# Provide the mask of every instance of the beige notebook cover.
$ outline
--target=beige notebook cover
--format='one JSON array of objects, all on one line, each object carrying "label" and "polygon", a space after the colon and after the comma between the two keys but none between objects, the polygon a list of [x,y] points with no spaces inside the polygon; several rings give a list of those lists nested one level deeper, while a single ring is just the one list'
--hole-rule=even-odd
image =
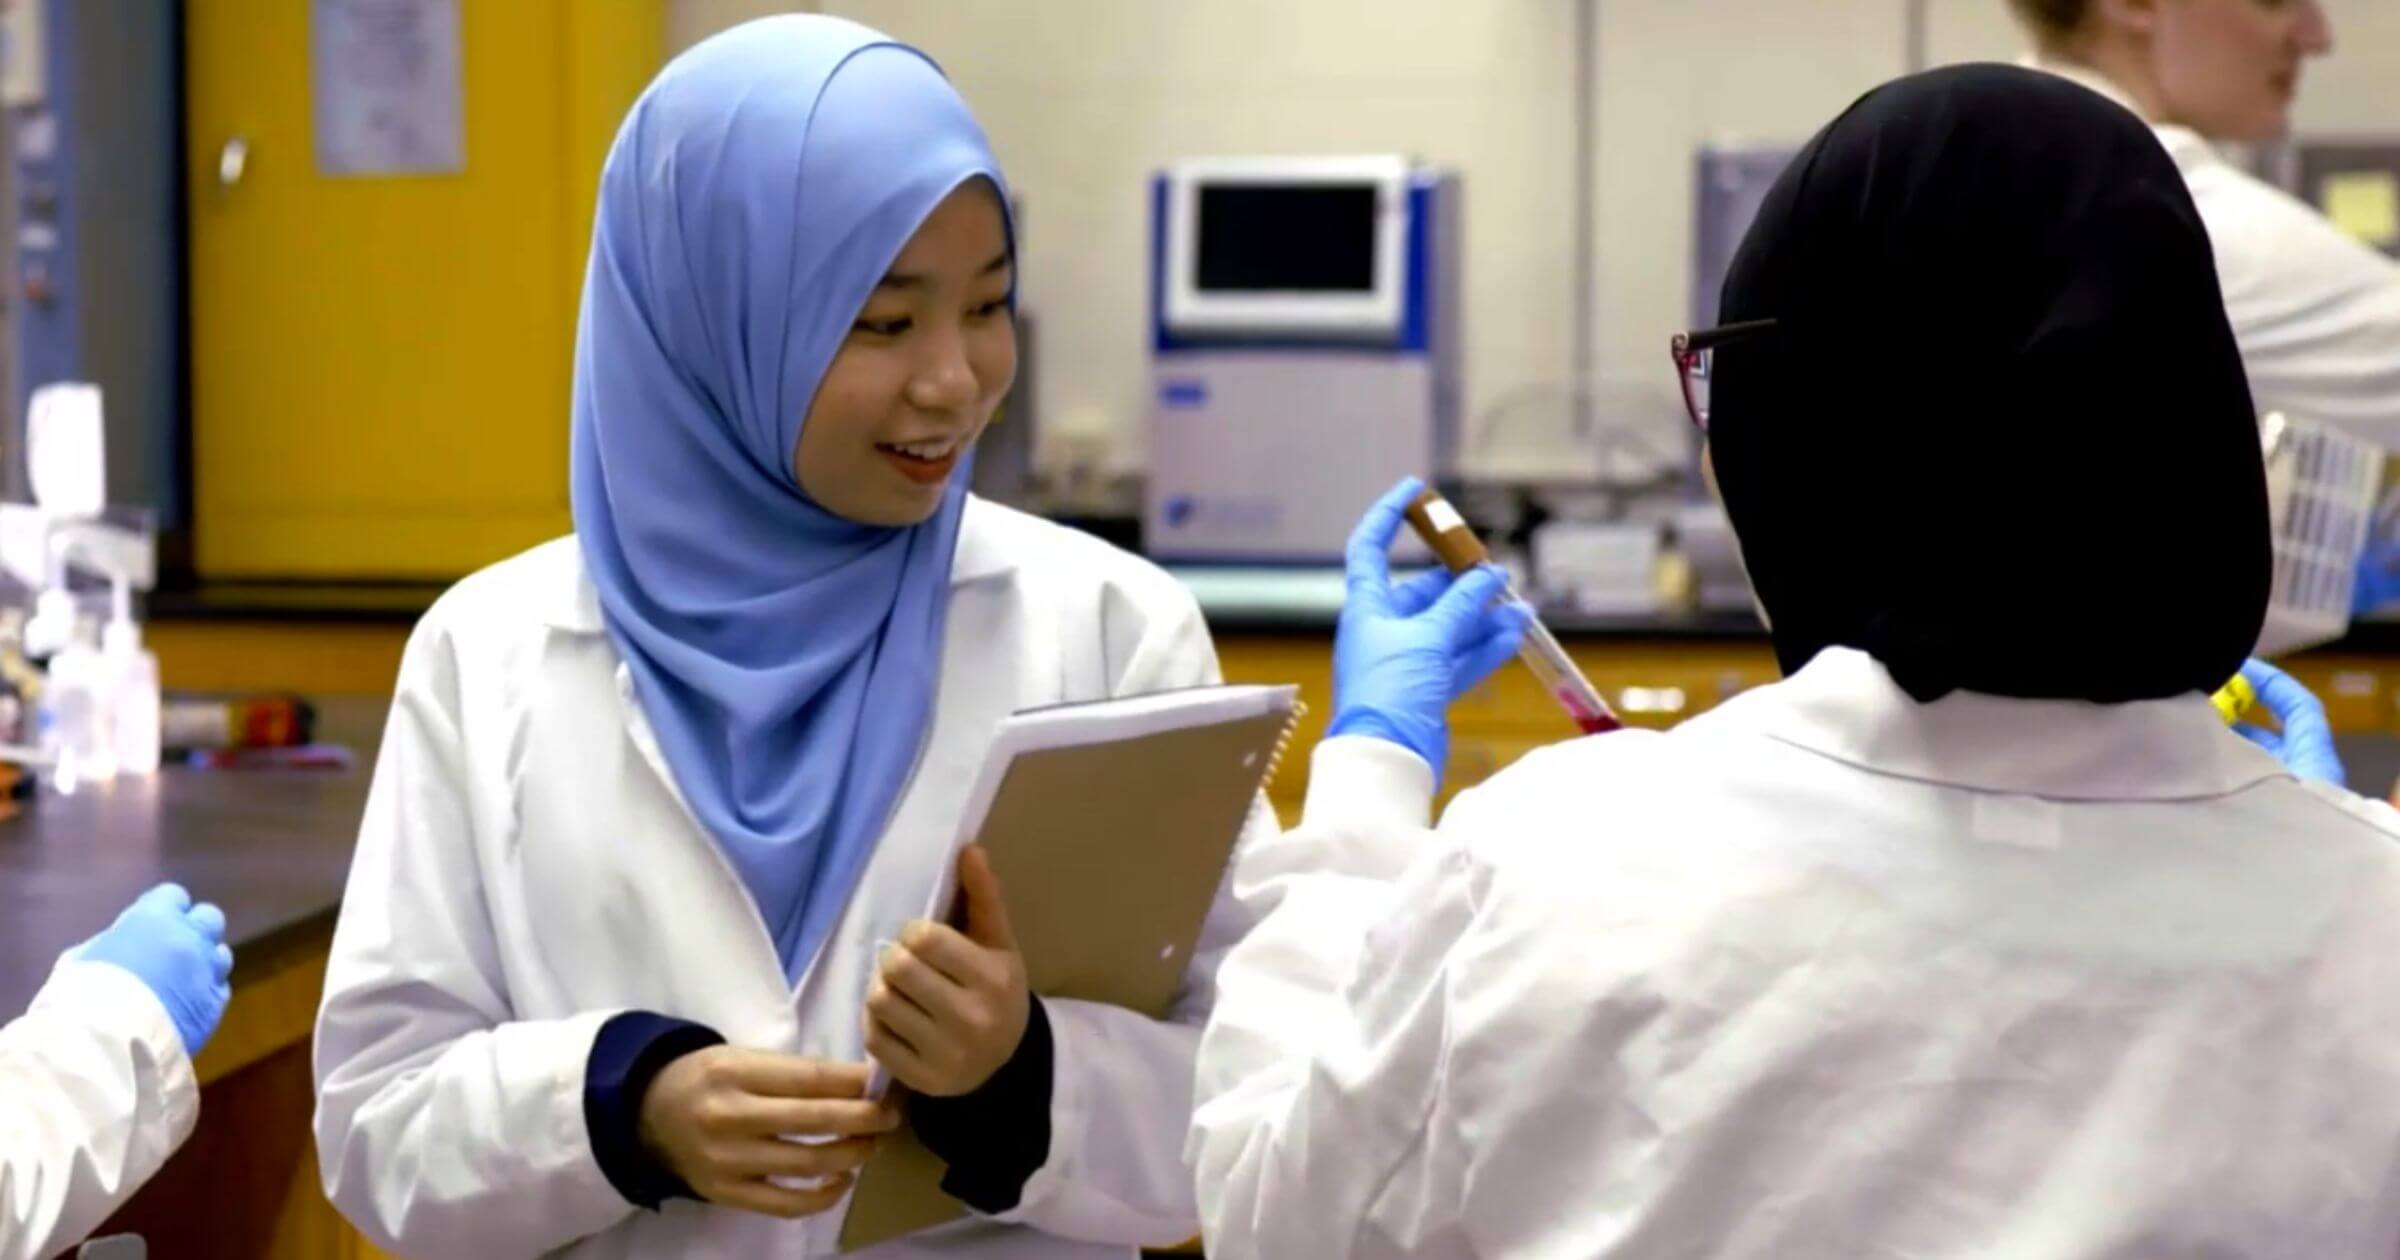
[{"label": "beige notebook cover", "polygon": [[[984,843],[1002,883],[1033,991],[1044,996],[1107,1003],[1162,1018],[1174,999],[1240,833],[1286,739],[1298,706],[1294,687],[1225,686],[1030,711],[1003,722],[968,800],[957,845]],[[938,1189],[945,1167],[905,1129],[883,1142],[862,1171],[840,1237],[845,1253],[960,1219],[968,1210]],[[946,916],[955,895],[953,874],[929,897],[927,918]]]}]

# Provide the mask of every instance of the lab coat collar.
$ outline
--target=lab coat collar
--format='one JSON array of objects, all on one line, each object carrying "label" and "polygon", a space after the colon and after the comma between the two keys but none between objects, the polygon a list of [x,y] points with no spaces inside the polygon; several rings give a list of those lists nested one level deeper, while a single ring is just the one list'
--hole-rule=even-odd
[{"label": "lab coat collar", "polygon": [[[980,498],[970,497],[964,512],[952,564],[951,583],[953,588],[1013,572],[1015,561],[997,532],[996,510]],[[575,564],[550,566],[551,589],[537,593],[546,624],[570,634],[598,635],[606,628],[596,592],[578,551]],[[569,539],[558,545],[580,547],[575,540]]]},{"label": "lab coat collar", "polygon": [[2166,800],[2216,797],[2289,774],[2273,757],[2226,729],[2207,699],[2198,695],[2114,705],[2004,698],[1959,691],[1931,704],[1919,704],[1902,691],[1879,662],[1854,649],[1832,648],[1782,683],[1745,694],[1701,720],[1714,730],[1755,733],[1878,773],[1945,785],[2063,800]]}]

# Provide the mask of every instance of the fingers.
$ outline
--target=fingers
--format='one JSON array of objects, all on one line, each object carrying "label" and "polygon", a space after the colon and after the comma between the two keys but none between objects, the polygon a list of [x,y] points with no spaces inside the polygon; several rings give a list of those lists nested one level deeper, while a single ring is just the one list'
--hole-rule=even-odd
[{"label": "fingers", "polygon": [[2288,740],[2330,740],[2330,734],[2326,711],[2321,701],[2302,684],[2280,671],[2275,671],[2271,677],[2251,680],[2262,702],[2276,717]]},{"label": "fingers", "polygon": [[2278,735],[2250,723],[2241,723],[2233,727],[2236,733],[2255,745],[2280,758],[2282,750],[2282,738]]},{"label": "fingers", "polygon": [[226,920],[222,910],[212,903],[200,903],[187,911],[187,919],[211,942],[222,941],[226,927]]},{"label": "fingers", "polygon": [[871,1073],[866,1064],[831,1063],[765,1051],[735,1050],[718,1057],[711,1066],[712,1084],[732,1085],[748,1093],[774,1098],[811,1099],[857,1099],[863,1097]]},{"label": "fingers", "polygon": [[1460,577],[1436,603],[1430,613],[1446,627],[1450,648],[1454,651],[1464,649],[1482,637],[1490,628],[1490,604],[1506,590],[1506,576],[1495,567],[1486,565]]},{"label": "fingers", "polygon": [[137,905],[182,914],[192,907],[192,898],[189,892],[179,884],[163,883],[144,893],[137,901]]},{"label": "fingers", "polygon": [[1468,649],[1461,660],[1454,678],[1454,691],[1462,693],[1483,681],[1517,655],[1522,646],[1525,629],[1525,620],[1521,610],[1504,608],[1497,627],[1488,632],[1485,638]]},{"label": "fingers", "polygon": [[958,865],[960,884],[966,907],[966,935],[975,943],[988,949],[1014,951],[1015,945],[1001,882],[991,865],[988,851],[979,845],[968,845],[961,854]]},{"label": "fingers", "polygon": [[931,1067],[914,1047],[880,1023],[870,1022],[866,1033],[865,1042],[868,1053],[886,1068],[896,1080],[919,1093],[932,1094],[940,1084]]},{"label": "fingers", "polygon": [[766,1137],[744,1142],[730,1150],[719,1162],[720,1169],[746,1177],[822,1178],[853,1172],[864,1164],[877,1145],[873,1138],[845,1138],[832,1141],[795,1141],[777,1137]]},{"label": "fingers", "polygon": [[799,1099],[739,1096],[725,1104],[706,1127],[710,1132],[730,1137],[807,1137],[870,1138],[889,1133],[898,1127],[900,1117],[896,1104],[886,1101]]},{"label": "fingers", "polygon": [[214,978],[219,985],[223,985],[229,981],[234,962],[234,953],[228,945],[218,944],[213,951],[211,958]]},{"label": "fingers", "polygon": [[2289,708],[2276,710],[2286,742],[2331,747],[2332,737],[2326,711],[2320,701],[2303,691]]},{"label": "fingers", "polygon": [[1371,506],[1358,522],[1345,547],[1345,568],[1349,599],[1367,606],[1371,612],[1390,608],[1389,573],[1389,552],[1409,506],[1423,489],[1423,483],[1414,477],[1403,479]]},{"label": "fingers", "polygon": [[896,991],[879,975],[872,983],[866,1003],[866,1010],[871,1020],[882,1024],[912,1047],[929,1046],[938,1034],[938,1028],[934,1020],[923,1007]]},{"label": "fingers", "polygon": [[732,1181],[709,1187],[701,1192],[711,1201],[720,1205],[786,1219],[794,1219],[824,1212],[839,1203],[848,1192],[853,1177],[843,1173],[814,1188],[796,1189],[777,1186],[763,1180]]},{"label": "fingers", "polygon": [[2328,717],[2322,702],[2305,686],[2279,668],[2255,659],[2244,664],[2241,674],[2257,694],[2259,702],[2275,717],[2281,729],[2281,737],[2271,745],[2253,736],[2253,741],[2282,756],[2285,749],[2332,749],[2332,737]]},{"label": "fingers", "polygon": [[1414,616],[1428,609],[1455,580],[1447,570],[1436,568],[1417,574],[1393,588],[1391,596],[1391,611],[1403,617]]},{"label": "fingers", "polygon": [[2322,705],[2306,687],[2284,671],[2263,661],[2252,659],[2244,664],[2240,675],[2251,684],[2261,703],[2280,719],[2288,722],[2287,714],[2313,709],[2320,718],[2323,712]]},{"label": "fingers", "polygon": [[[956,929],[921,920],[909,923],[900,934],[900,940],[879,959],[879,970],[896,988],[935,1014],[944,1014],[944,1004],[955,1002],[951,988],[978,988],[993,982],[991,952]],[[946,985],[935,985],[936,978],[948,981]]]}]

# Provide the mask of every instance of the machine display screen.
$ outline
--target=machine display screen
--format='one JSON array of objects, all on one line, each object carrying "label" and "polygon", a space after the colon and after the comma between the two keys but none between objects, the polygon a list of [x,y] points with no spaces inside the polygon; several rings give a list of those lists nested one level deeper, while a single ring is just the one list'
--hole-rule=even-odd
[{"label": "machine display screen", "polygon": [[1199,187],[1195,288],[1201,292],[1367,293],[1375,290],[1376,235],[1379,225],[1377,185],[1365,184],[1266,184],[1210,183]]}]

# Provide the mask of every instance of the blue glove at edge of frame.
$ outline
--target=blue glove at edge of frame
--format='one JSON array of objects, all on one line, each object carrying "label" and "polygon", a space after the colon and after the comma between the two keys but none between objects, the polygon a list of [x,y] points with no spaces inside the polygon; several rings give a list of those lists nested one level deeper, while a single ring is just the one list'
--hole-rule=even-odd
[{"label": "blue glove at edge of frame", "polygon": [[2249,723],[2236,724],[2235,731],[2276,757],[2297,777],[2346,788],[2346,775],[2337,753],[2324,706],[2318,698],[2288,673],[2263,661],[2252,658],[2242,667],[2241,676],[2252,685],[2260,703],[2275,719],[2280,729],[2274,732]]}]

